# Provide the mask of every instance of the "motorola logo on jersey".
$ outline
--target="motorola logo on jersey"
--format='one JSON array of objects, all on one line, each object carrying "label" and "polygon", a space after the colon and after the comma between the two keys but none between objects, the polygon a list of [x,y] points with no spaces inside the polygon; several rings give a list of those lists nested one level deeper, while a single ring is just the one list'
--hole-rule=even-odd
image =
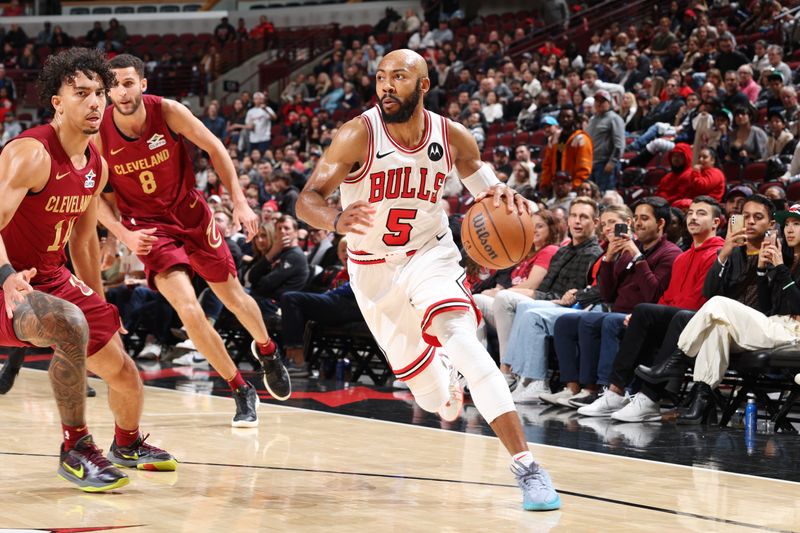
[{"label": "motorola logo on jersey", "polygon": [[401,198],[408,199],[412,198],[430,202],[435,204],[438,199],[438,193],[444,183],[446,175],[438,171],[435,176],[431,176],[428,168],[400,167],[386,171],[374,172],[370,174],[370,186],[369,203],[375,203],[387,199],[394,199]]},{"label": "motorola logo on jersey", "polygon": [[427,153],[430,160],[435,162],[440,160],[444,156],[444,151],[441,145],[433,141],[428,147]]}]

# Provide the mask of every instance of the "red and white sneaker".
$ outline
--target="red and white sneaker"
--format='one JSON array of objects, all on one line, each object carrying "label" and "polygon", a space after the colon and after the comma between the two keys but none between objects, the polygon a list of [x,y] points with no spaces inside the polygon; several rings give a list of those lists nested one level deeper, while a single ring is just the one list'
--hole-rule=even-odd
[{"label": "red and white sneaker", "polygon": [[440,352],[440,357],[442,362],[448,370],[450,378],[449,389],[450,396],[448,400],[438,411],[439,416],[445,421],[450,422],[457,420],[460,416],[463,408],[464,400],[464,392],[458,371],[454,367],[448,357]]}]

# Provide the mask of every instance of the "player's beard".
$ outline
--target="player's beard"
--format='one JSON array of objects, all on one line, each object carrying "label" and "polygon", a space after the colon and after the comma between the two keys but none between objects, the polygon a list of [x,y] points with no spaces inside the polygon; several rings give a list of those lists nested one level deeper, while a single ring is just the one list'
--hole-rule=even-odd
[{"label": "player's beard", "polygon": [[415,90],[414,90],[406,101],[404,102],[395,96],[388,96],[399,104],[396,112],[392,114],[388,114],[384,109],[382,99],[380,102],[380,107],[382,116],[385,123],[405,123],[411,118],[419,102],[421,95],[421,79],[417,79]]},{"label": "player's beard", "polygon": [[128,116],[132,115],[136,113],[140,107],[142,103],[142,94],[140,93],[137,97],[133,99],[133,102],[128,104],[133,106],[131,110],[127,112],[122,110],[119,106],[115,106],[117,111],[124,116]]}]

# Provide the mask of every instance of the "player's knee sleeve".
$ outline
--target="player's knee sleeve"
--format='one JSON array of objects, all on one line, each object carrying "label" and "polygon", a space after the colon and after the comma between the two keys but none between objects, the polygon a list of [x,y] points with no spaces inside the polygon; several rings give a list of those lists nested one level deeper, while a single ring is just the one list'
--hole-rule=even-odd
[{"label": "player's knee sleeve", "polygon": [[415,377],[410,379],[405,382],[408,386],[414,397],[416,402],[423,410],[435,413],[445,403],[449,400],[449,374],[439,358],[435,356],[428,368]]},{"label": "player's knee sleeve", "polygon": [[458,371],[466,378],[471,396],[477,408],[487,421],[491,422],[500,415],[515,410],[510,391],[501,372],[486,350],[476,337],[476,324],[474,316],[468,313],[449,312],[438,315],[431,324],[431,331],[440,341],[446,353]]}]

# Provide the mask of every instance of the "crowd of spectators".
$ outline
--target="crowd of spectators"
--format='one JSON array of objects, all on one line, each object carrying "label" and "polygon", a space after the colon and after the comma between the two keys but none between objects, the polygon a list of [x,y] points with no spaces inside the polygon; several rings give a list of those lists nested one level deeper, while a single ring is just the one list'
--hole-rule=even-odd
[{"label": "crowd of spectators", "polygon": [[[219,216],[217,224],[234,254],[241,277],[267,316],[283,321],[284,345],[294,377],[310,374],[301,349],[302,326],[309,317],[336,325],[359,317],[347,281],[343,238],[299,224],[294,213],[298,193],[342,124],[375,103],[375,70],[393,42],[416,50],[427,60],[431,85],[424,106],[464,125],[474,136],[485,160],[502,180],[538,205],[533,246],[524,262],[506,271],[492,272],[465,259],[469,282],[486,319],[481,335],[501,366],[517,402],[543,401],[574,408],[586,416],[609,416],[626,421],[645,421],[657,417],[662,390],[655,387],[629,395],[637,364],[662,360],[675,351],[682,329],[709,298],[722,296],[764,313],[800,314],[795,305],[776,305],[763,284],[800,276],[798,238],[770,240],[766,233],[783,234],[773,217],[800,200],[800,114],[790,53],[795,42],[795,21],[786,13],[792,2],[743,2],[735,9],[699,1],[656,2],[650,18],[629,24],[615,22],[594,32],[586,49],[559,36],[576,9],[557,8],[532,18],[514,19],[511,29],[471,32],[481,20],[466,22],[456,3],[435,13],[388,12],[375,28],[391,38],[336,39],[330,53],[312,69],[295,74],[279,95],[243,92],[231,102],[210,101],[199,114],[205,126],[225,143],[239,173],[239,185],[263,224],[251,244],[230,225],[231,199],[204,154],[196,153],[196,185]],[[129,331],[145,305],[162,305],[157,317],[172,316],[142,282],[135,266],[120,260],[111,270]],[[455,175],[447,178],[442,201],[456,230],[471,199]],[[509,57],[512,46],[529,40],[545,20],[558,24],[552,38],[528,52]],[[157,319],[143,356],[175,341],[168,319]],[[564,389],[552,394],[549,381],[552,371],[545,347],[548,336],[556,336],[555,352]],[[198,286],[209,320],[220,321],[221,306],[205,287]],[[249,34],[223,21],[213,35],[220,43]],[[101,28],[94,41],[112,51],[117,39]],[[15,92],[0,70],[0,98]],[[747,230],[729,231],[729,220],[742,216]],[[192,351],[178,363],[202,364],[203,356]],[[274,30],[266,19],[249,33]],[[798,217],[789,216],[783,223],[790,227]],[[341,307],[343,312],[317,312]]]}]

